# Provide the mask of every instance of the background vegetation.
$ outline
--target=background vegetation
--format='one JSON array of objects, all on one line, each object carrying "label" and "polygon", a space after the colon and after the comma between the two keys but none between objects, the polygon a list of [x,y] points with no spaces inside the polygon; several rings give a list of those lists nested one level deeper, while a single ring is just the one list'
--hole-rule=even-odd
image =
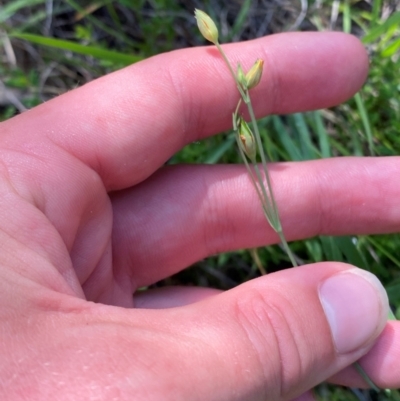
[{"label": "background vegetation", "polygon": [[[205,44],[197,30],[193,16],[193,8],[202,8],[214,18],[221,30],[221,42],[238,41],[290,30],[340,30],[351,33],[362,39],[370,55],[371,66],[368,80],[361,92],[347,103],[333,109],[282,116],[269,116],[261,120],[260,125],[268,154],[272,160],[304,160],[340,156],[398,155],[400,150],[400,6],[397,0],[303,0],[299,1],[273,0],[114,0],[9,0],[0,2],[0,119],[4,120],[70,89],[129,64],[164,51]],[[376,273],[386,286],[394,312],[400,319],[400,235],[320,237],[292,244],[292,248],[299,259],[305,263],[326,260],[346,261]],[[260,275],[248,251],[243,250],[209,258],[157,285],[173,284],[200,285],[227,289]],[[229,132],[188,146],[172,158],[168,163],[239,163],[233,135]],[[318,389],[321,399],[387,399],[400,400],[400,392],[376,394],[369,392],[322,386]],[[270,272],[291,266],[280,246],[258,250],[263,266]]]}]

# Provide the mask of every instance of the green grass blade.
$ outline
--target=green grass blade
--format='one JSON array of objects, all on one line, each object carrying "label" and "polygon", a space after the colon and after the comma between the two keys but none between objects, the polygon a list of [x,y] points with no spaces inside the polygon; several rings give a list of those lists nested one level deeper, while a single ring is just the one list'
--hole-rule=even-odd
[{"label": "green grass blade", "polygon": [[319,238],[322,246],[322,250],[325,256],[325,260],[342,262],[344,261],[341,253],[335,241],[334,242],[334,237],[328,236],[320,236]]},{"label": "green grass blade", "polygon": [[345,0],[345,1],[343,5],[343,32],[348,33],[352,32],[351,31],[351,12],[349,2],[349,0]]},{"label": "green grass blade", "polygon": [[400,259],[398,259],[390,252],[371,236],[366,236],[365,239],[375,248],[386,257],[399,269],[400,269]]},{"label": "green grass blade", "polygon": [[320,239],[323,251],[325,255],[327,260],[332,260],[336,261],[347,262],[355,266],[368,270],[370,270],[367,260],[361,252],[357,247],[353,237],[347,236],[331,237],[333,236],[321,236]]},{"label": "green grass blade", "polygon": [[[41,26],[42,22],[48,18],[48,14],[45,8],[43,7],[39,9],[34,13],[30,13],[29,16],[18,24],[18,27],[15,27],[15,29],[10,28],[10,32],[17,32],[21,33],[27,30],[31,30],[36,31],[38,26]],[[70,11],[70,7],[65,4],[53,7],[53,15],[59,15]]]},{"label": "green grass blade", "polygon": [[232,146],[236,141],[235,139],[235,135],[233,134],[228,136],[225,141],[224,141],[220,144],[208,154],[204,162],[206,164],[214,164],[218,162],[219,162],[222,157]]},{"label": "green grass blade", "polygon": [[362,122],[366,136],[368,142],[369,152],[371,156],[374,155],[373,138],[372,132],[369,120],[365,106],[360,94],[361,93],[357,93],[354,97]]},{"label": "green grass blade", "polygon": [[246,20],[252,3],[252,0],[245,0],[243,3],[232,28],[228,35],[227,41],[231,41],[234,36],[238,33]]},{"label": "green grass blade", "polygon": [[262,142],[263,146],[266,153],[267,160],[272,161],[277,161],[281,157],[285,158],[285,155],[273,140],[271,133],[273,132],[273,127],[271,130],[272,124],[272,116],[268,116],[258,120],[259,129]]},{"label": "green grass blade", "polygon": [[398,38],[393,41],[382,50],[381,55],[383,57],[390,57],[392,56],[399,51],[400,47],[400,38]]},{"label": "green grass blade", "polygon": [[343,144],[339,141],[334,138],[330,138],[330,142],[333,150],[334,148],[340,155],[345,156],[351,156],[352,154],[352,152],[350,152],[347,146]]},{"label": "green grass blade", "polygon": [[364,43],[368,43],[372,42],[377,39],[383,34],[387,31],[394,26],[398,26],[400,23],[400,11],[393,14],[382,24],[374,28],[366,35],[362,38],[362,42]]},{"label": "green grass blade", "polygon": [[143,59],[141,56],[135,55],[129,55],[93,46],[86,46],[70,41],[46,37],[38,35],[22,33],[12,33],[10,36],[31,42],[40,45],[57,48],[57,49],[68,50],[76,53],[93,57],[98,59],[107,60],[116,63],[127,65],[137,62]]},{"label": "green grass blade", "polygon": [[319,154],[312,143],[310,130],[309,130],[306,122],[302,113],[296,113],[291,115],[289,119],[299,135],[300,146],[302,153],[302,159],[308,160],[317,158]]},{"label": "green grass blade", "polygon": [[[109,27],[98,19],[91,15],[86,12],[84,8],[79,5],[78,3],[73,0],[65,0],[65,2],[78,12],[85,16],[85,19],[90,22],[97,27],[112,36],[118,39],[124,43],[129,45],[133,47],[135,43],[127,37],[124,33],[114,29],[109,28]],[[111,3],[111,0],[109,0],[102,2],[105,4]]]},{"label": "green grass blade", "polygon": [[368,270],[370,270],[368,263],[364,255],[357,247],[355,242],[357,238],[346,236],[342,236],[340,237],[335,237],[334,240],[338,248],[343,254],[347,262],[355,266]]},{"label": "green grass blade", "polygon": [[400,302],[400,278],[398,278],[389,283],[385,288],[387,292],[389,299],[392,304],[399,304]]},{"label": "green grass blade", "polygon": [[353,150],[353,155],[358,156],[363,156],[363,151],[362,147],[356,127],[351,127],[353,128],[349,128],[348,132],[349,132],[354,151]]},{"label": "green grass blade", "polygon": [[324,125],[321,113],[320,111],[315,111],[311,113],[311,114],[314,125],[314,129],[318,137],[319,146],[322,158],[327,158],[331,157],[331,149],[330,140]]},{"label": "green grass blade", "polygon": [[275,131],[277,132],[278,138],[284,148],[288,154],[290,159],[294,161],[302,160],[302,156],[298,148],[298,146],[293,140],[283,123],[281,117],[277,116],[273,116],[272,119]]},{"label": "green grass blade", "polygon": [[307,251],[312,262],[319,262],[323,261],[323,255],[321,243],[317,238],[315,238],[308,240],[304,241]]},{"label": "green grass blade", "polygon": [[375,0],[371,3],[373,4],[372,9],[372,22],[375,23],[379,20],[380,16],[381,9],[382,5],[382,0]]},{"label": "green grass blade", "polygon": [[25,7],[32,6],[43,3],[45,3],[45,0],[18,0],[10,2],[8,5],[6,5],[0,8],[0,23],[2,23],[6,21],[13,16],[16,12]]},{"label": "green grass blade", "polygon": [[106,5],[107,10],[114,23],[118,28],[122,30],[122,24],[117,12],[114,5],[110,3]]}]

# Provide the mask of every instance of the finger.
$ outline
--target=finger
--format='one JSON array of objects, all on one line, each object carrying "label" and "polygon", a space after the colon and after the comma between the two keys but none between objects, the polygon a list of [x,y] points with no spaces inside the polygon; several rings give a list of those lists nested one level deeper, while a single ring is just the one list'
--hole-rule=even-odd
[{"label": "finger", "polygon": [[177,307],[187,305],[198,302],[221,293],[222,291],[210,288],[174,286],[175,287],[163,287],[137,292],[134,296],[134,305],[136,308],[151,309],[161,309]]},{"label": "finger", "polygon": [[[231,291],[192,306],[197,307],[203,318],[199,323],[209,338],[216,337],[217,344],[223,343],[225,336],[229,337],[226,346],[219,350],[217,358],[224,359],[226,364],[236,366],[233,370],[250,376],[254,374],[263,381],[259,382],[261,392],[265,391],[264,397],[258,399],[266,399],[268,394],[271,399],[288,399],[298,396],[330,376],[332,371],[337,371],[353,362],[357,355],[366,353],[385,325],[388,308],[386,293],[377,280],[369,273],[338,264],[326,263],[297,268],[264,277],[245,284]],[[210,327],[215,328],[212,334],[208,331]]]},{"label": "finger", "polygon": [[[371,380],[380,388],[384,389],[388,388],[395,389],[400,387],[400,367],[398,362],[400,354],[400,321],[389,321],[371,350],[358,361]],[[348,367],[340,372],[330,379],[331,382],[349,386],[355,386],[361,388],[367,388],[368,384],[362,379],[354,367]]]},{"label": "finger", "polygon": [[[189,306],[154,312],[145,318],[145,314],[126,316],[123,323],[147,326],[142,336],[147,346],[135,346],[136,359],[125,355],[124,360],[144,360],[158,380],[158,385],[195,392],[198,399],[217,400],[223,399],[252,400],[286,400],[295,398],[359,358],[368,351],[385,325],[387,310],[387,298],[382,286],[371,274],[341,264],[323,263],[284,271],[251,281],[229,291]],[[173,338],[174,342],[160,342],[159,338]],[[123,352],[129,352],[130,347]]]},{"label": "finger", "polygon": [[[119,194],[113,199],[114,219],[113,242],[115,264],[133,278],[136,287],[149,285],[184,268],[189,265],[210,255],[235,249],[250,248],[278,242],[278,237],[266,221],[254,189],[243,166],[175,166],[164,169],[139,186]],[[400,157],[386,158],[348,158],[330,159],[308,162],[271,164],[270,169],[276,200],[286,236],[289,240],[309,238],[318,235],[336,235],[399,232],[400,221],[398,173],[400,169]]]},{"label": "finger", "polygon": [[[40,156],[49,154],[49,145],[56,159],[63,159],[63,150],[87,164],[100,175],[108,190],[128,187],[146,178],[175,152],[187,143],[228,128],[231,123],[231,116],[238,100],[237,90],[226,66],[214,48],[203,47],[177,51],[160,55],[136,64],[97,80],[46,103],[13,119],[3,123],[1,139],[8,149],[16,149]],[[254,101],[258,117],[270,113],[285,113],[327,107],[337,104],[348,98],[358,90],[366,77],[368,62],[366,53],[359,41],[352,36],[339,33],[288,33],[225,46],[226,52],[234,67],[239,61],[247,69],[258,57],[265,60],[265,72],[260,85],[254,91]],[[47,171],[41,175],[46,178]]]}]

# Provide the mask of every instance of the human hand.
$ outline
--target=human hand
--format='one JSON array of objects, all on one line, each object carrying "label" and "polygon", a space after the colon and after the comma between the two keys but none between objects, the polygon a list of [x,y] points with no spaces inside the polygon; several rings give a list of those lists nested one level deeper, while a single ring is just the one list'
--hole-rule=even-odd
[{"label": "human hand", "polygon": [[[238,96],[221,58],[211,48],[195,48],[159,55],[95,81],[1,124],[0,147],[1,206],[0,231],[0,293],[1,311],[0,350],[0,398],[11,400],[143,400],[280,400],[296,398],[326,378],[352,386],[365,385],[349,365],[359,359],[370,377],[381,387],[400,387],[400,328],[397,322],[386,323],[387,302],[380,286],[370,275],[332,261],[276,272],[223,293],[210,289],[165,289],[132,296],[136,289],[156,282],[209,255],[219,252],[277,242],[276,236],[268,226],[243,166],[161,166],[170,156],[186,144],[228,128]],[[305,238],[318,234],[374,233],[393,232],[400,230],[398,173],[400,158],[341,158],[299,163],[276,164],[269,166],[287,239]],[[265,60],[264,78],[253,94],[258,115],[287,113],[331,106],[347,99],[362,85],[367,73],[367,56],[357,40],[347,35],[306,33],[279,35],[225,47],[231,60],[245,62],[260,57]],[[338,322],[331,332],[320,298],[331,320]]]}]

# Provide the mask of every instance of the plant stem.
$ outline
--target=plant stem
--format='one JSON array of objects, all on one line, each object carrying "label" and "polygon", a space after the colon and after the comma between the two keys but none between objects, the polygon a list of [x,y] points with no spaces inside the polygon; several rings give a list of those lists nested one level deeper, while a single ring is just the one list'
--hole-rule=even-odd
[{"label": "plant stem", "polygon": [[364,380],[371,388],[377,392],[380,392],[381,389],[375,385],[375,383],[371,380],[367,374],[358,362],[354,362],[353,365],[357,371]]},{"label": "plant stem", "polygon": [[[261,194],[260,192],[249,165],[245,156],[242,151],[240,152],[243,159],[244,160],[254,186],[261,201],[265,215],[270,225],[276,231],[285,250],[294,268],[298,265],[284,235],[279,215],[278,209],[273,192],[272,185],[267,167],[267,163],[260,134],[248,89],[244,90],[243,89],[227,57],[220,44],[217,41],[216,46],[223,58],[235,82],[242,99],[247,107],[251,121],[258,150],[261,160],[262,167],[267,185],[268,193],[265,187],[263,178],[255,159],[251,161],[261,189]],[[240,99],[233,115],[233,121],[234,129],[236,129],[236,124],[235,122],[239,108],[241,104],[241,100]]]},{"label": "plant stem", "polygon": [[[279,215],[278,209],[273,192],[272,184],[270,179],[269,174],[267,167],[266,159],[263,148],[259,131],[251,101],[250,96],[248,96],[248,100],[247,105],[253,128],[255,137],[257,142],[264,172],[265,177],[270,196],[269,195],[269,199],[266,194],[264,185],[262,185],[267,202],[269,206],[272,202],[271,209],[273,215],[274,225],[271,224],[277,233],[284,248],[294,268],[298,266],[298,265],[294,256],[288,244],[283,231]],[[262,179],[260,181],[262,184]]]},{"label": "plant stem", "polygon": [[271,181],[269,175],[265,154],[263,148],[262,142],[255,116],[250,97],[248,95],[248,101],[246,104],[248,109],[258,148],[265,177],[269,193],[269,197],[271,200],[271,208],[274,218],[276,224],[274,228],[277,232],[282,230],[278,210],[273,192]]},{"label": "plant stem", "polygon": [[244,101],[246,102],[246,95],[243,90],[237,78],[235,73],[220,44],[217,42],[215,44],[218,50],[222,56],[236,84],[238,90]]},{"label": "plant stem", "polygon": [[281,243],[289,258],[293,267],[298,267],[298,264],[294,256],[294,255],[289,246],[284,235],[284,234],[282,230],[277,232],[277,233],[280,238]]}]

